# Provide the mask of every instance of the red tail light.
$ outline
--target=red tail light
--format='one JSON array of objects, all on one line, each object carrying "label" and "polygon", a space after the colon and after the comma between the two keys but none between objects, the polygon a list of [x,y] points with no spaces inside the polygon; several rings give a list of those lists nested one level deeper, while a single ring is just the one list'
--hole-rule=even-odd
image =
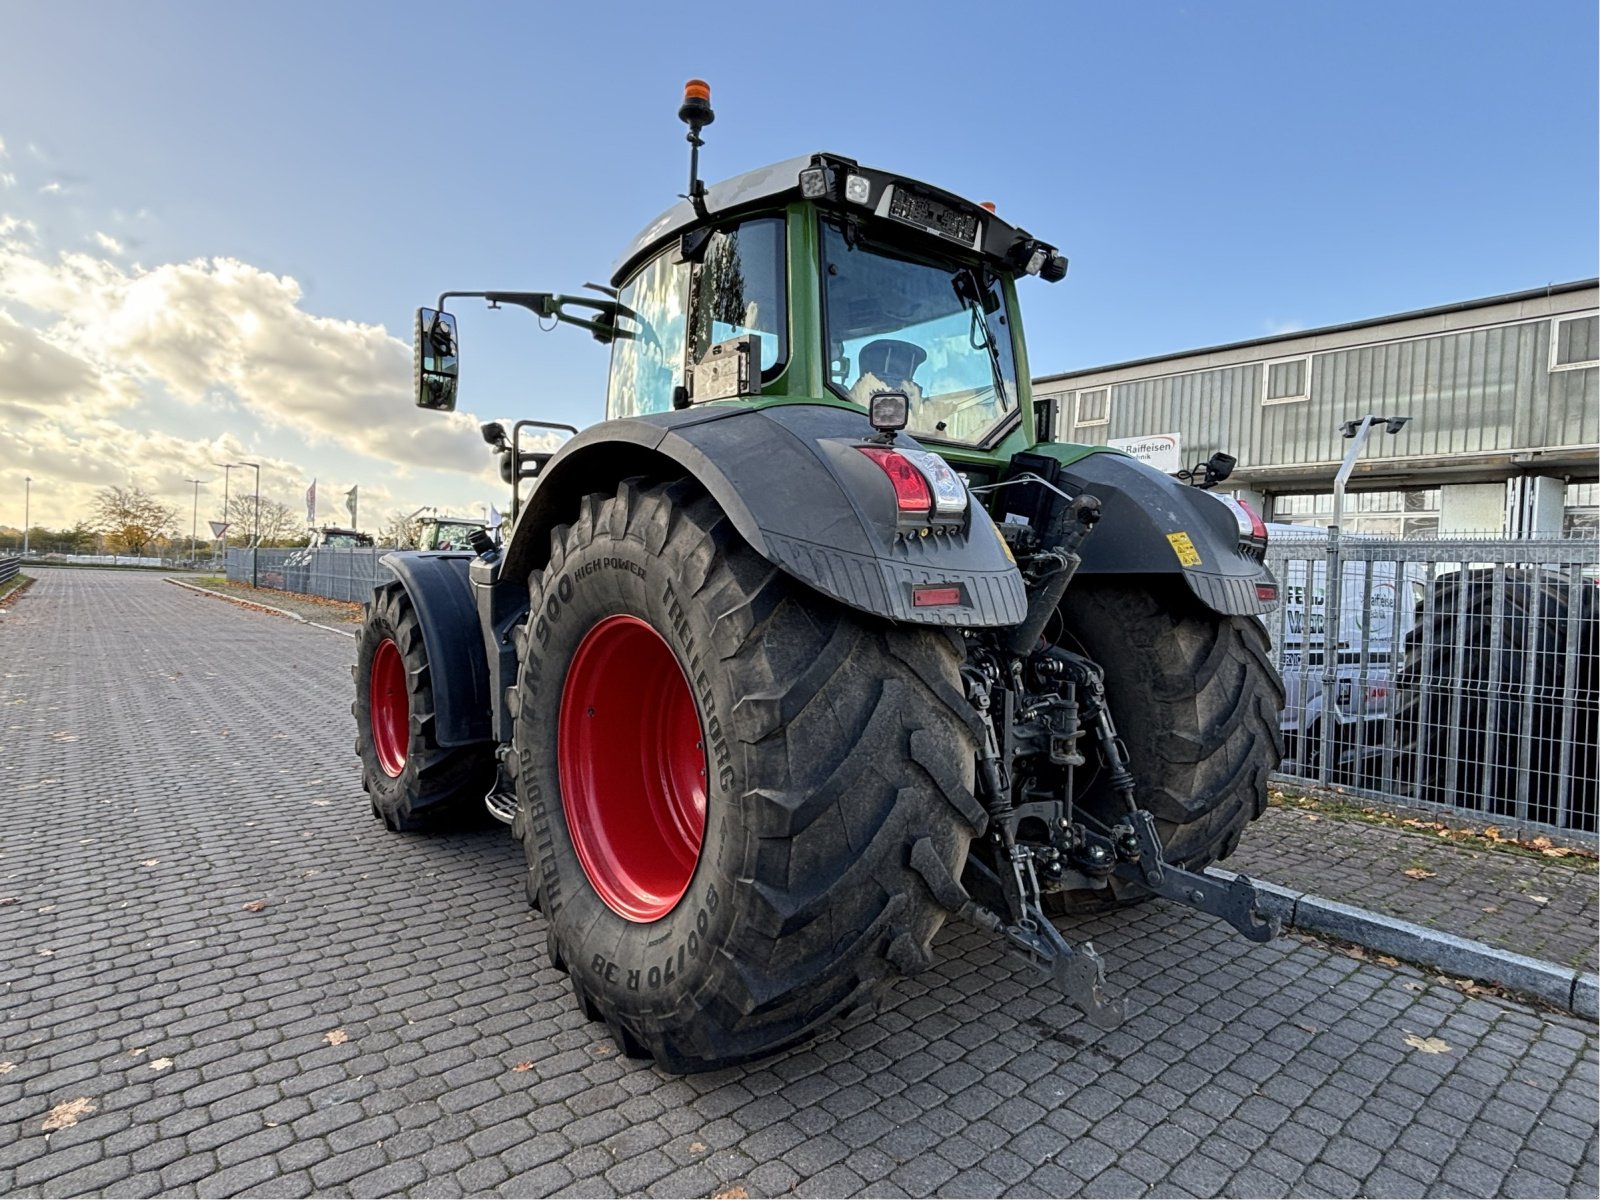
[{"label": "red tail light", "polygon": [[933,495],[927,479],[913,464],[891,449],[883,447],[858,447],[862,453],[874,461],[888,477],[894,489],[898,511],[905,513],[927,514],[933,506]]},{"label": "red tail light", "polygon": [[1242,500],[1237,500],[1238,505],[1247,515],[1250,521],[1250,539],[1266,543],[1268,539],[1268,532],[1263,520],[1248,503]]}]

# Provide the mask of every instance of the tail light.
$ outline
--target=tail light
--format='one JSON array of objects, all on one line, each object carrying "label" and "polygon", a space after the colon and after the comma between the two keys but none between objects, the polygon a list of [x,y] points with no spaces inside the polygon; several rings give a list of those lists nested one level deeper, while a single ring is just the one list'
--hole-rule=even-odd
[{"label": "tail light", "polygon": [[880,467],[888,477],[895,494],[897,507],[900,512],[926,515],[932,509],[934,501],[932,489],[928,480],[914,464],[895,450],[886,447],[865,446],[857,448]]}]

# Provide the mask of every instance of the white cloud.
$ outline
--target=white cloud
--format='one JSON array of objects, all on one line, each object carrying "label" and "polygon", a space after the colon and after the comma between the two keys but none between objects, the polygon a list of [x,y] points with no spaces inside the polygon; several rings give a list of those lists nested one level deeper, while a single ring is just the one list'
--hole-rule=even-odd
[{"label": "white cloud", "polygon": [[17,182],[15,174],[10,172],[0,172],[0,188],[11,188],[15,187]]},{"label": "white cloud", "polygon": [[486,478],[490,463],[471,415],[427,413],[412,406],[410,394],[411,348],[378,326],[313,315],[300,308],[301,289],[294,279],[274,275],[237,260],[219,258],[140,269],[83,253],[61,253],[53,262],[16,240],[0,240],[0,300],[17,300],[47,317],[50,342],[93,364],[103,377],[157,386],[184,403],[203,407],[225,393],[270,427],[291,429],[313,445],[324,442],[390,462],[398,469],[437,468]]},{"label": "white cloud", "polygon": [[1262,322],[1267,335],[1272,336],[1297,332],[1305,328],[1301,322],[1289,319],[1268,318]]},{"label": "white cloud", "polygon": [[43,185],[38,189],[41,194],[59,194],[64,190],[62,184],[58,181],[53,181]]},{"label": "white cloud", "polygon": [[124,247],[117,239],[106,233],[97,231],[92,236],[92,240],[108,253],[119,256],[124,253]]}]

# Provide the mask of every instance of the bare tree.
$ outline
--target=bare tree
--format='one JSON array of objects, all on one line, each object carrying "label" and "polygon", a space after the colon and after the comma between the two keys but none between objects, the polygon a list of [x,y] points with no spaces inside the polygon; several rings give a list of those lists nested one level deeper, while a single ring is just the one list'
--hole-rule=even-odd
[{"label": "bare tree", "polygon": [[[298,512],[283,502],[265,496],[260,499],[259,519],[260,545],[264,546],[306,543],[305,531]],[[226,518],[228,522],[227,538],[230,545],[239,546],[249,545],[257,528],[256,500],[253,494],[231,496],[228,502]]]},{"label": "bare tree", "polygon": [[421,520],[395,510],[390,515],[381,528],[377,538],[379,545],[401,549],[419,549],[423,528]]},{"label": "bare tree", "polygon": [[160,503],[142,489],[135,486],[125,488],[109,486],[96,493],[94,501],[94,525],[105,536],[113,552],[141,556],[174,527],[177,513],[174,508]]}]

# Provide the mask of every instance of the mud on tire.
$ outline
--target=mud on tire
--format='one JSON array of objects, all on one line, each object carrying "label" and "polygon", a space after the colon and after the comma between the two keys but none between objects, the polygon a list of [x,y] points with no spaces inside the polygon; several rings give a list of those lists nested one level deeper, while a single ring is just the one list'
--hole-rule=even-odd
[{"label": "mud on tire", "polygon": [[[974,741],[959,683],[960,646],[943,632],[901,629],[852,613],[781,574],[747,547],[717,505],[692,484],[649,485],[625,480],[614,497],[586,496],[574,524],[553,530],[549,565],[533,573],[518,683],[510,698],[515,722],[514,761],[530,896],[545,915],[550,960],[569,971],[576,998],[590,1016],[604,1020],[621,1048],[678,1072],[711,1069],[771,1053],[810,1035],[838,1012],[872,1004],[894,971],[911,973],[931,963],[930,943],[947,915],[931,889],[952,895],[982,811],[972,795]],[[628,919],[600,895],[580,861],[567,811],[580,792],[563,797],[561,713],[570,670],[589,632],[615,617],[642,619],[672,651],[698,714],[706,773],[703,840],[679,899],[655,919]],[[597,715],[593,707],[569,717],[574,722]],[[575,693],[608,698],[606,687]]]},{"label": "mud on tire", "polygon": [[458,822],[465,816],[475,816],[494,777],[493,749],[486,744],[448,749],[438,746],[433,733],[434,702],[423,635],[412,603],[401,582],[393,581],[378,587],[364,617],[352,673],[356,686],[351,710],[358,726],[355,748],[363,767],[363,788],[368,792],[373,813],[395,832],[423,831]]},{"label": "mud on tire", "polygon": [[[1120,737],[1128,749],[1138,799],[1154,814],[1170,862],[1195,871],[1232,853],[1248,823],[1266,810],[1268,775],[1282,762],[1281,716],[1284,688],[1268,657],[1268,637],[1261,622],[1251,617],[1221,616],[1202,607],[1182,586],[1090,580],[1073,583],[1062,607],[1067,646],[1080,650],[1104,668],[1108,701]],[[1150,898],[1143,886],[1112,878],[1109,890],[1061,892],[1045,897],[1056,913],[1088,913]],[[1075,802],[1081,810],[1110,824],[1120,812],[1103,773],[1085,767]]]}]

